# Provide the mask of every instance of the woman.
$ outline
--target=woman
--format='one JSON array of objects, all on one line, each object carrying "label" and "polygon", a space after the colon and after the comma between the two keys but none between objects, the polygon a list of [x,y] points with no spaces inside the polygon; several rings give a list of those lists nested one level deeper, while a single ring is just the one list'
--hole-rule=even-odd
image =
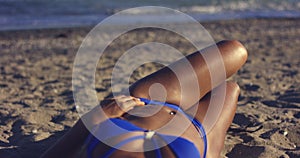
[{"label": "woman", "polygon": [[[209,47],[199,52],[194,53],[186,57],[198,77],[197,81],[200,89],[200,93],[189,93],[196,94],[197,103],[194,99],[190,99],[190,95],[182,94],[180,82],[177,78],[175,73],[168,67],[163,68],[152,74],[141,79],[133,84],[130,88],[131,96],[119,96],[105,100],[101,103],[101,107],[109,119],[100,116],[101,111],[98,106],[81,118],[67,134],[45,153],[42,157],[179,157],[183,155],[190,157],[219,157],[223,147],[227,129],[229,128],[234,116],[239,92],[239,88],[237,84],[224,80],[239,70],[247,58],[247,53],[244,47],[238,41],[223,41],[216,44],[219,50],[224,63],[226,78],[218,77],[212,82],[212,74],[217,74],[220,67],[219,61],[215,59],[210,60],[208,65],[201,54],[212,54],[217,50],[212,47]],[[214,90],[214,94],[218,95],[218,91],[222,90],[221,86],[226,87],[225,97],[219,117],[216,118],[214,126],[205,134],[205,128],[199,123],[204,121],[204,117],[212,104],[210,99],[211,91]],[[163,86],[166,93],[165,100],[151,101],[151,94],[149,94],[149,90],[154,83],[158,83]],[[107,137],[114,146],[112,147],[108,144],[98,140],[95,136],[90,135],[89,126],[96,126],[94,135],[106,133],[112,137]],[[111,121],[127,129],[132,128],[127,132],[120,134],[112,134],[119,131],[114,130],[107,122]],[[180,60],[171,65],[179,71],[184,71],[185,68]],[[186,127],[177,140],[178,133],[171,133],[188,123],[193,123]],[[145,150],[145,144],[150,144],[149,146],[154,146],[151,141],[159,145],[159,149]],[[158,110],[152,115],[145,117],[139,117],[139,115],[146,115],[153,109]],[[177,116],[177,120],[168,126],[165,125],[174,118]],[[174,143],[166,141],[167,138],[174,138]],[[189,81],[191,76],[187,75],[184,80]],[[167,127],[157,132],[156,130],[164,126]],[[90,125],[84,124],[82,120],[88,121]],[[118,145],[124,148],[114,150]],[[170,103],[166,104],[158,101]],[[194,115],[194,119],[189,117]]]}]

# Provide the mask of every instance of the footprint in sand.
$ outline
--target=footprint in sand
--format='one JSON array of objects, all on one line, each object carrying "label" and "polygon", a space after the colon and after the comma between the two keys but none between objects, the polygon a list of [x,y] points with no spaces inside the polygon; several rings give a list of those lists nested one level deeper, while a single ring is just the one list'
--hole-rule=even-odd
[{"label": "footprint in sand", "polygon": [[278,96],[276,100],[268,100],[262,101],[262,103],[270,107],[281,108],[300,108],[300,89],[296,89],[293,87],[292,87],[283,94],[279,96]]},{"label": "footprint in sand", "polygon": [[259,146],[249,146],[242,144],[238,144],[227,154],[226,155],[227,157],[234,158],[253,158],[258,157],[265,151],[265,147]]},{"label": "footprint in sand", "polygon": [[299,150],[298,148],[300,148],[300,128],[298,127],[287,127],[283,129],[278,128],[272,129],[266,132],[261,134],[259,137],[267,140],[271,140],[272,143],[280,148],[291,152],[298,149]]},{"label": "footprint in sand", "polygon": [[255,117],[250,115],[248,116],[244,115],[246,114],[237,113],[234,118],[233,123],[237,124],[240,128],[236,129],[237,130],[245,131],[250,132],[254,132],[260,129],[261,128],[261,124]]},{"label": "footprint in sand", "polygon": [[[279,100],[287,102],[296,104],[300,104],[300,89],[297,89],[299,90],[293,88],[293,89],[288,90],[282,95],[278,97],[278,101]],[[300,108],[300,105],[299,106]]]}]

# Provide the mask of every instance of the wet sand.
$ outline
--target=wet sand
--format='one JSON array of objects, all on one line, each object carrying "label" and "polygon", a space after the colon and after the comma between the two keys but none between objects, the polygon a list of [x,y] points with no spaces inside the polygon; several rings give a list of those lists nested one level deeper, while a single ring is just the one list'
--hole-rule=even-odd
[{"label": "wet sand", "polygon": [[[216,42],[225,39],[238,39],[247,47],[249,54],[249,59],[243,68],[231,78],[239,84],[242,90],[239,99],[237,112],[232,125],[228,132],[222,156],[237,158],[271,157],[273,158],[300,157],[300,74],[299,70],[300,64],[300,19],[252,19],[248,20],[241,20],[221,21],[201,23],[211,34]],[[0,157],[11,158],[37,157],[65,133],[79,118],[74,103],[72,89],[72,68],[77,50],[85,36],[92,28],[66,28],[64,29],[50,29],[0,32],[0,74]],[[123,35],[107,48],[103,64],[97,70],[95,86],[99,100],[110,94],[110,74],[120,54],[138,43],[154,41],[168,41],[168,44],[175,47],[182,52],[190,53],[194,50],[187,41],[179,37],[168,39],[171,33],[160,30],[146,29],[138,32],[134,31],[129,35]],[[130,83],[160,68],[161,65],[153,64],[147,64],[133,72]]]}]

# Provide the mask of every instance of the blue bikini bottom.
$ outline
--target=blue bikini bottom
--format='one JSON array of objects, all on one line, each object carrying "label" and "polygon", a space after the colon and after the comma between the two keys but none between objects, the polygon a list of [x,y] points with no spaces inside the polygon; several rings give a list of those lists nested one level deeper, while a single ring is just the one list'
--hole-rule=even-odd
[{"label": "blue bikini bottom", "polygon": [[[87,157],[92,158],[92,154],[96,146],[100,143],[99,139],[94,136],[95,135],[101,135],[101,137],[105,136],[107,139],[122,135],[128,133],[136,131],[141,131],[143,134],[131,137],[121,141],[104,154],[99,156],[100,157],[107,158],[111,156],[115,151],[124,145],[130,142],[141,139],[150,139],[153,144],[155,148],[156,157],[161,158],[162,156],[160,150],[158,146],[158,138],[153,137],[153,135],[157,135],[162,140],[166,143],[176,157],[181,158],[200,158],[200,153],[194,144],[188,140],[181,137],[171,136],[173,135],[167,135],[152,131],[147,130],[139,127],[127,121],[121,119],[115,118],[111,118],[101,123],[97,128],[96,133],[90,135],[88,140],[87,151]],[[204,147],[203,156],[205,158],[207,150],[207,140],[205,131],[203,127],[199,121],[186,114],[180,107],[172,104],[155,101],[150,100],[143,98],[139,99],[146,104],[165,106],[173,109],[185,115],[197,129],[204,143]],[[123,128],[125,130],[119,130]]]}]

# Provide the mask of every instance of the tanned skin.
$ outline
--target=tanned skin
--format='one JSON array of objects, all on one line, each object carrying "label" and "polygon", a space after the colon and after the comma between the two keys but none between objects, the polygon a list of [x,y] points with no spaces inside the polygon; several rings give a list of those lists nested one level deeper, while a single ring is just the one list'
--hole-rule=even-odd
[{"label": "tanned skin", "polygon": [[[190,97],[190,95],[182,94],[180,84],[174,72],[167,67],[161,69],[139,80],[130,86],[130,90],[131,96],[119,96],[102,101],[102,104],[86,114],[58,141],[42,155],[43,158],[64,157],[86,157],[86,155],[84,143],[90,133],[88,129],[108,119],[101,114],[100,106],[109,118],[118,118],[126,120],[137,126],[147,129],[154,130],[163,126],[174,117],[178,115],[178,121],[160,132],[166,134],[173,135],[172,131],[182,124],[189,121],[178,113],[174,114],[172,109],[165,107],[161,108],[154,115],[146,117],[138,117],[133,115],[147,113],[143,108],[155,107],[146,105],[137,98],[141,97],[151,99],[149,92],[151,85],[155,83],[160,83],[165,89],[167,93],[166,102],[178,105],[188,114],[193,114],[198,121],[203,122],[210,106],[222,106],[218,117],[212,117],[214,123],[207,132],[208,147],[207,158],[218,158],[223,148],[226,134],[235,114],[239,92],[240,92],[239,86],[235,83],[226,81],[226,78],[228,78],[238,71],[246,61],[247,57],[247,52],[243,45],[237,41],[222,41],[217,44],[223,62],[221,65],[218,60],[210,60],[210,68],[201,54],[206,53],[212,54],[216,52],[216,47],[212,46],[187,56],[186,58],[190,63],[198,78],[198,82],[200,93],[195,93],[197,96]],[[202,155],[203,153],[203,143],[194,126],[190,125],[181,136],[182,137],[194,143]],[[154,152],[130,152],[121,150],[117,150],[110,157],[155,157]],[[225,97],[223,105],[219,105],[211,104],[211,95],[218,95],[218,92],[222,91],[225,86]],[[100,142],[92,153],[93,157],[99,157],[109,150],[110,147]],[[212,82],[211,79],[211,73],[218,73],[221,66],[225,67],[225,79],[221,76]],[[163,157],[175,157],[169,147],[165,146],[160,149]],[[182,66],[182,59],[172,64],[179,72],[184,70],[186,66]],[[127,147],[143,146],[144,140],[139,140],[126,144]],[[126,135],[115,138],[115,141],[120,141],[136,133]],[[186,81],[190,80],[189,75],[186,75]]]}]

